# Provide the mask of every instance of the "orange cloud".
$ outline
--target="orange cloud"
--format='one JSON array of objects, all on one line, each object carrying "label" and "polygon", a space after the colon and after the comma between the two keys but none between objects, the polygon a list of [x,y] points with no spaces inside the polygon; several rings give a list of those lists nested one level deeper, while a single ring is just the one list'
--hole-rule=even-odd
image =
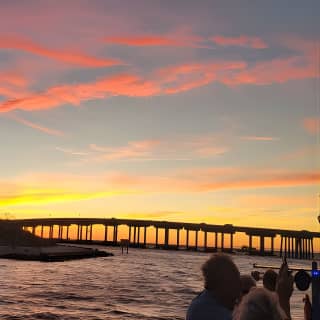
[{"label": "orange cloud", "polygon": [[87,67],[104,67],[122,64],[119,60],[113,59],[105,59],[93,57],[88,55],[76,52],[60,51],[46,48],[42,46],[36,44],[31,41],[15,37],[10,37],[0,36],[0,49],[13,49],[27,52],[63,62],[82,66]]},{"label": "orange cloud", "polygon": [[246,63],[242,61],[216,61],[214,62],[185,64],[167,67],[157,70],[156,75],[157,79],[162,85],[164,93],[168,94],[172,94],[190,90],[199,87],[206,85],[214,81],[219,81],[225,77],[230,73],[246,68]]},{"label": "orange cloud", "polygon": [[[301,186],[309,186],[318,184],[320,181],[320,172],[298,172],[250,169],[240,168],[218,168],[196,169],[192,168],[177,172],[168,172],[162,175],[150,175],[146,176],[115,172],[89,176],[81,176],[70,174],[46,174],[32,173],[15,179],[15,181],[11,181],[11,188],[0,195],[0,206],[23,204],[33,202],[33,203],[59,201],[71,201],[91,198],[101,198],[108,196],[126,194],[163,193],[189,193],[210,192],[222,190],[241,190],[261,188],[291,188]],[[4,181],[0,181],[0,185],[9,185]]]},{"label": "orange cloud", "polygon": [[51,129],[34,123],[16,116],[12,114],[6,116],[18,122],[34,129],[45,133],[50,135],[59,136],[63,136],[64,134],[62,131]]},{"label": "orange cloud", "polygon": [[259,195],[247,195],[245,196],[240,196],[237,200],[237,204],[244,207],[248,208],[279,207],[286,208],[290,207],[301,208],[305,208],[316,207],[317,203],[316,197],[308,195],[309,196],[301,195],[289,196]]},{"label": "orange cloud", "polygon": [[6,97],[13,97],[20,96],[24,94],[27,94],[26,88],[28,84],[28,83],[27,79],[23,76],[15,72],[7,72],[9,71],[0,73],[0,95],[2,95]]},{"label": "orange cloud", "polygon": [[[312,64],[307,56],[282,59],[277,59],[270,61],[258,62],[252,66],[243,61],[211,61],[203,63],[190,63],[160,68],[156,70],[148,76],[144,77],[131,74],[120,74],[106,77],[90,83],[71,84],[61,85],[49,88],[43,92],[23,95],[19,94],[18,98],[5,100],[0,106],[0,112],[7,112],[18,109],[27,111],[53,109],[66,104],[77,105],[84,101],[95,99],[102,99],[112,96],[122,95],[132,97],[145,97],[157,95],[175,94],[204,86],[214,81],[222,83],[229,86],[248,85],[264,85],[274,83],[282,83],[294,79],[304,79],[314,77],[314,72]],[[8,92],[8,86],[0,87],[10,98],[12,91]]]},{"label": "orange cloud", "polygon": [[184,41],[175,40],[175,39],[164,36],[156,36],[150,35],[148,36],[142,36],[120,37],[110,37],[103,39],[106,43],[122,45],[133,46],[180,46],[185,45]]},{"label": "orange cloud", "polygon": [[312,65],[309,60],[304,57],[292,57],[284,59],[275,59],[271,61],[259,62],[254,65],[233,74],[229,75],[220,81],[228,85],[265,85],[273,83],[284,83],[290,80],[294,80],[312,78],[314,75],[314,71]]},{"label": "orange cloud", "polygon": [[121,74],[121,75],[112,76],[108,78],[102,79],[92,83],[69,85],[64,85],[52,87],[41,93],[37,93],[31,94],[23,98],[8,100],[0,104],[0,112],[7,112],[15,110],[23,110],[27,111],[46,110],[59,107],[65,104],[78,105],[82,102],[94,99],[100,99],[112,96],[121,95],[135,97],[142,97],[151,96],[159,93],[161,89],[151,82],[145,81],[136,76],[132,75]]},{"label": "orange cloud", "polygon": [[199,47],[198,43],[204,40],[204,39],[198,36],[182,34],[179,32],[168,35],[142,35],[122,36],[108,37],[103,39],[105,43],[113,44],[131,46],[143,46],[145,47],[150,46],[155,47],[153,46],[186,47],[184,46],[193,47]]},{"label": "orange cloud", "polygon": [[263,49],[268,47],[268,45],[261,39],[257,37],[254,37],[244,36],[243,35],[238,37],[234,37],[216,36],[211,38],[212,41],[218,45],[223,46],[235,46],[248,47],[256,49]]},{"label": "orange cloud", "polygon": [[316,134],[320,133],[320,117],[318,118],[305,118],[303,121],[303,126],[306,131],[310,134],[312,135],[316,135]]}]

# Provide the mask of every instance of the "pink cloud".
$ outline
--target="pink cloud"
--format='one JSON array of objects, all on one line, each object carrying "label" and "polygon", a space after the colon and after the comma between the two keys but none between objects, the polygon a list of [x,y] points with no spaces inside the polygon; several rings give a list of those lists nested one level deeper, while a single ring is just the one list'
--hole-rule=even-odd
[{"label": "pink cloud", "polygon": [[248,47],[256,49],[263,49],[268,47],[268,46],[263,40],[258,37],[253,37],[242,35],[238,37],[234,37],[216,36],[212,37],[211,40],[218,45],[223,46],[235,46]]},{"label": "pink cloud", "polygon": [[320,117],[318,118],[305,118],[303,121],[303,126],[306,131],[307,132],[312,135],[316,135],[316,134],[320,133]]},{"label": "pink cloud", "polygon": [[10,37],[0,36],[0,49],[13,49],[31,53],[37,55],[43,56],[51,59],[56,60],[67,63],[87,67],[104,67],[116,65],[122,64],[119,60],[113,59],[105,59],[93,57],[82,53],[76,52],[72,52],[61,50],[55,50],[46,48],[31,41],[15,37]]}]

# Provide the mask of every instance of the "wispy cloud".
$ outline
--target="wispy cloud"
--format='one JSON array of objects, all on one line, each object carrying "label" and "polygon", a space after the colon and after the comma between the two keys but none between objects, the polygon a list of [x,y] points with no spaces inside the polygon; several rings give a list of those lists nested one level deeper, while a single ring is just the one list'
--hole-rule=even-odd
[{"label": "wispy cloud", "polygon": [[64,136],[64,132],[57,130],[48,128],[38,124],[32,122],[17,116],[11,113],[12,114],[7,114],[6,117],[14,120],[24,125],[32,128],[36,130],[40,131],[49,135],[58,136]]},{"label": "wispy cloud", "polygon": [[276,141],[280,140],[280,139],[276,137],[266,136],[241,136],[240,138],[241,140],[254,141]]},{"label": "wispy cloud", "polygon": [[186,138],[176,137],[171,137],[167,139],[129,141],[125,146],[103,146],[95,144],[91,144],[84,150],[77,150],[58,147],[55,149],[69,155],[81,156],[83,162],[93,162],[116,161],[122,160],[127,161],[167,161],[171,160],[176,161],[181,161],[190,160],[195,157],[200,158],[209,158],[225,154],[230,150],[230,146],[226,142],[224,146],[217,135],[208,135],[204,136],[190,136]]},{"label": "wispy cloud", "polygon": [[88,154],[87,152],[75,151],[74,150],[60,147],[59,147],[54,148],[58,151],[62,152],[66,154],[78,156],[87,156]]},{"label": "wispy cloud", "polygon": [[236,37],[229,37],[218,35],[220,36],[215,36],[210,39],[212,41],[216,44],[222,46],[234,46],[247,47],[257,49],[264,49],[268,47],[268,45],[261,38],[257,37],[252,37],[244,35],[243,35]]},{"label": "wispy cloud", "polygon": [[18,50],[31,53],[37,55],[46,57],[51,59],[56,60],[67,63],[87,67],[105,67],[110,66],[117,65],[121,64],[120,60],[102,58],[98,58],[81,53],[62,50],[57,50],[49,49],[43,46],[37,44],[29,40],[17,37],[7,36],[0,36],[0,49],[11,49]]}]

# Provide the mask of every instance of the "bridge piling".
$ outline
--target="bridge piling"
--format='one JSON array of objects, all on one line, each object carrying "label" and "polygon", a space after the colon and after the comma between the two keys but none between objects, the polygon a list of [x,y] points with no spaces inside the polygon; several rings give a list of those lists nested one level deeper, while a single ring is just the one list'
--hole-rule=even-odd
[{"label": "bridge piling", "polygon": [[180,241],[180,230],[178,227],[176,230],[177,235],[176,244],[177,249],[179,249]]},{"label": "bridge piling", "polygon": [[189,249],[189,229],[187,229],[186,240],[186,248]]},{"label": "bridge piling", "polygon": [[207,251],[207,231],[205,231],[204,234],[204,250]]},{"label": "bridge piling", "polygon": [[146,243],[147,239],[146,241],[147,237],[147,228],[145,225],[144,230],[144,247],[146,247]]},{"label": "bridge piling", "polygon": [[155,243],[156,241],[155,247],[158,248],[159,247],[158,242],[158,237],[159,231],[157,226],[156,229],[156,236]]}]

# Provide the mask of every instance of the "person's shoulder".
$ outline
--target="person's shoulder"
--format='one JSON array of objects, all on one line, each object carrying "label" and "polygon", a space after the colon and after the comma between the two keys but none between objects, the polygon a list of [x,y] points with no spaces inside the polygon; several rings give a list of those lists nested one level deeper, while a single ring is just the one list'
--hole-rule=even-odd
[{"label": "person's shoulder", "polygon": [[223,320],[231,320],[231,314],[228,310],[216,303],[216,301],[212,298],[209,294],[206,290],[201,292],[197,297],[193,299],[188,309],[186,320],[212,320],[216,319]]}]

